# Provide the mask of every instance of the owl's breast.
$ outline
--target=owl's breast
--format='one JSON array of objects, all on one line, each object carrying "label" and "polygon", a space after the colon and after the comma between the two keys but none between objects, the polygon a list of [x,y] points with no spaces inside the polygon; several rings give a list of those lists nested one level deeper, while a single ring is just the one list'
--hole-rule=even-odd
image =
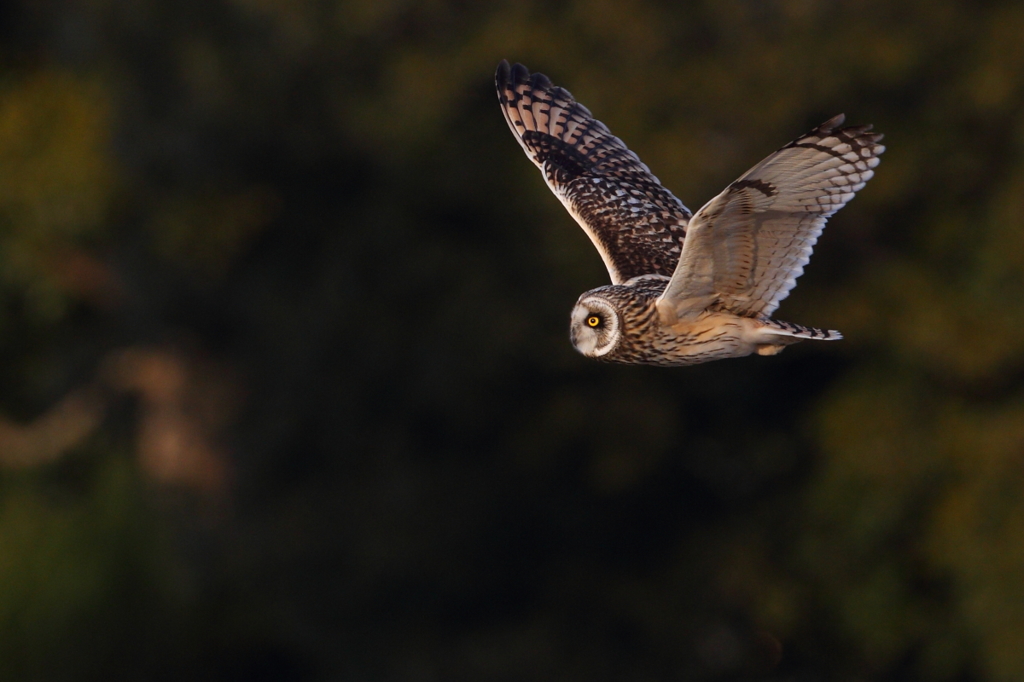
[{"label": "owl's breast", "polygon": [[635,317],[635,324],[626,326],[622,341],[614,354],[605,359],[615,362],[669,366],[684,366],[698,364],[714,360],[749,355],[757,349],[752,337],[754,328],[758,323],[752,319],[721,312],[706,312],[694,320],[682,321],[670,326],[663,325],[652,302],[650,309]]}]

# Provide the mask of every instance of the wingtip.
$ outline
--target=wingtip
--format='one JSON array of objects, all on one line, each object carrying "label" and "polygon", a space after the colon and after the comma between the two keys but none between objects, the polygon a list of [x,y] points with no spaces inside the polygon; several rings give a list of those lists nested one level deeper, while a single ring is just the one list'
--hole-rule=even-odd
[{"label": "wingtip", "polygon": [[545,74],[538,72],[531,73],[527,67],[520,62],[511,63],[504,58],[498,65],[496,72],[496,79],[501,79],[514,84],[530,83],[531,87],[542,88],[549,88],[553,85],[550,80]]},{"label": "wingtip", "polygon": [[495,74],[495,85],[500,97],[501,97],[509,82],[510,72],[510,66],[507,60],[503,59],[498,65]]},{"label": "wingtip", "polygon": [[517,62],[511,66],[510,77],[511,82],[516,85],[527,82],[530,76],[530,73],[526,66],[521,63]]},{"label": "wingtip", "polygon": [[553,87],[551,80],[543,73],[535,72],[529,76],[529,82],[532,89],[539,90],[547,90]]},{"label": "wingtip", "polygon": [[826,131],[830,132],[837,129],[842,126],[846,119],[845,113],[839,113],[818,126],[818,129],[822,131]]},{"label": "wingtip", "polygon": [[506,59],[502,59],[498,65],[495,74],[495,81],[500,86],[517,85],[525,82],[531,78],[529,70],[522,64],[517,62],[512,64]]},{"label": "wingtip", "polygon": [[869,144],[874,146],[876,156],[884,151],[884,146],[878,144],[885,136],[881,133],[873,132],[873,124],[842,127],[846,119],[845,114],[840,113],[818,126],[813,132],[822,135],[827,136],[837,133],[861,140],[862,144]]}]

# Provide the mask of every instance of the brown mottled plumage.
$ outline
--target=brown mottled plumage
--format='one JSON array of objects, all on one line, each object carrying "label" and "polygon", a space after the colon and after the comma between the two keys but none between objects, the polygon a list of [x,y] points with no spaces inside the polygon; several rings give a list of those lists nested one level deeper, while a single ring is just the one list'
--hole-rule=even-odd
[{"label": "brown mottled plumage", "polygon": [[869,180],[884,148],[870,126],[840,127],[845,117],[838,115],[764,159],[693,215],[652,175],[647,167],[565,90],[518,64],[511,67],[503,60],[496,73],[496,87],[504,116],[520,144],[542,171],[547,183],[595,244],[608,269],[613,284],[583,293],[571,315],[571,340],[581,353],[605,361],[636,364],[687,365],[755,353],[771,355],[802,339],[835,340],[841,334],[769,319],[795,285],[828,218],[847,203]]},{"label": "brown mottled plumage", "polygon": [[591,238],[605,262],[614,284],[637,276],[651,274],[672,275],[679,258],[690,211],[651,174],[648,167],[582,105],[576,102],[568,91],[555,86],[542,74],[530,74],[520,63],[511,68],[503,61],[495,75],[498,94],[507,122],[528,155],[542,171],[549,186]]}]

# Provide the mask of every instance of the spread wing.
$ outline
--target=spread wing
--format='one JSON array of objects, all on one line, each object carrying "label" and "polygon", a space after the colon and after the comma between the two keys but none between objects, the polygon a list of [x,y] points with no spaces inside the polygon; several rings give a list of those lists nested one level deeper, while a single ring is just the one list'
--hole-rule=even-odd
[{"label": "spread wing", "polygon": [[503,113],[512,131],[527,154],[541,170],[548,185],[592,240],[616,284],[640,275],[655,274],[671,276],[679,259],[690,211],[658,181],[634,154],[566,90],[555,86],[541,73],[530,74],[520,63],[512,67],[503,60],[496,71],[496,88]]},{"label": "spread wing", "polygon": [[676,271],[658,303],[659,312],[666,321],[699,313],[712,303],[744,316],[768,317],[794,287],[828,218],[845,205],[871,178],[885,148],[878,143],[883,135],[869,132],[872,126],[841,127],[845,117],[840,114],[767,157],[700,209],[690,221],[687,239]]}]

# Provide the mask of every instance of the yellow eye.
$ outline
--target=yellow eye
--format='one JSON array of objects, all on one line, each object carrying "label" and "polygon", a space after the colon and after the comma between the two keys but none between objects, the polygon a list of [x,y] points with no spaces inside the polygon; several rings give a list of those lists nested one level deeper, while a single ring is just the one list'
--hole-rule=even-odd
[{"label": "yellow eye", "polygon": [[587,325],[593,328],[599,326],[600,322],[601,322],[600,317],[596,316],[590,316],[587,320]]}]

